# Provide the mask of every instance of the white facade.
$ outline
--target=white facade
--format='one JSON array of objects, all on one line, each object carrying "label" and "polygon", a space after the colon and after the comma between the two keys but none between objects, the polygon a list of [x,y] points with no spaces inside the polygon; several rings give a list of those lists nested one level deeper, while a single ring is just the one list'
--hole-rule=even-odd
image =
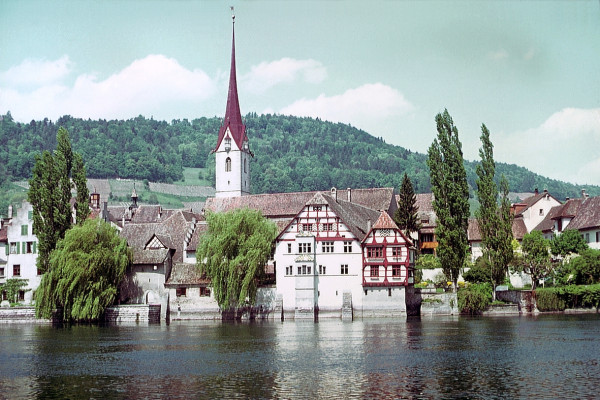
[{"label": "white facade", "polygon": [[0,268],[4,268],[3,274],[4,278],[0,282],[5,283],[7,279],[18,278],[27,280],[27,286],[19,295],[18,302],[22,304],[32,304],[33,300],[33,291],[39,286],[41,278],[37,271],[36,263],[37,257],[37,239],[33,232],[33,221],[32,217],[33,209],[30,203],[24,201],[19,209],[16,210],[16,214],[7,226],[7,246],[5,250],[7,257],[7,262],[5,266],[0,265]]},{"label": "white facade", "polygon": [[239,148],[235,140],[233,140],[229,128],[227,128],[225,135],[215,153],[216,171],[216,197],[235,197],[250,194],[250,154],[248,148],[248,143],[246,140],[242,145],[243,149]]},{"label": "white facade", "polygon": [[314,309],[318,308],[319,312],[341,310],[343,301],[343,291],[351,291],[354,306],[359,306],[362,289],[362,259],[360,243],[343,222],[325,205],[307,205],[280,236],[276,243],[275,253],[277,292],[282,296],[284,314],[294,313],[298,319],[304,315],[309,318],[314,317]]},{"label": "white facade", "polygon": [[539,200],[522,212],[523,220],[527,229],[527,232],[531,232],[543,220],[548,213],[553,207],[561,205],[561,203],[553,197],[546,192],[544,192],[544,196],[542,196]]}]

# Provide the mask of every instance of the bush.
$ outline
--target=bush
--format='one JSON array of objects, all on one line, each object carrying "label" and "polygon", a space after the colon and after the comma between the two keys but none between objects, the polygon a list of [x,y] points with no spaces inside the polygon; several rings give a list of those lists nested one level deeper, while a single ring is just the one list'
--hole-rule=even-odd
[{"label": "bush", "polygon": [[573,285],[560,287],[542,288],[536,290],[537,306],[540,311],[562,311],[567,308],[600,308],[600,284],[586,286],[578,285]]},{"label": "bush", "polygon": [[458,306],[461,312],[473,315],[481,313],[484,310],[489,306],[492,300],[492,288],[490,283],[481,283],[479,284],[473,284],[459,291],[458,292]]},{"label": "bush", "polygon": [[463,274],[463,277],[466,282],[477,283],[483,283],[491,281],[491,270],[489,262],[483,257],[479,257],[471,268]]},{"label": "bush", "polygon": [[419,269],[432,269],[441,268],[441,264],[439,260],[436,256],[429,254],[423,254],[418,257],[415,263],[416,268]]}]

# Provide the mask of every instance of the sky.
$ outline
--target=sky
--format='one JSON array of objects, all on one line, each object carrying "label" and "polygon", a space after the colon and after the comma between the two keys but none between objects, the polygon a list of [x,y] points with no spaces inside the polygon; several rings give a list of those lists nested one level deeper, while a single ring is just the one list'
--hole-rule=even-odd
[{"label": "sky", "polygon": [[238,90],[242,115],[251,112],[317,117],[330,121],[347,123],[395,145],[425,154],[436,136],[435,115],[447,109],[459,131],[465,158],[478,161],[482,123],[490,129],[496,161],[519,165],[545,176],[573,183],[600,185],[600,1],[377,1],[214,0],[146,1],[24,1],[0,0],[0,115],[9,112],[20,123],[48,118],[54,121],[63,115],[95,119],[129,119],[139,115],[164,120],[224,116],[231,54],[232,22],[230,6],[234,6]]}]

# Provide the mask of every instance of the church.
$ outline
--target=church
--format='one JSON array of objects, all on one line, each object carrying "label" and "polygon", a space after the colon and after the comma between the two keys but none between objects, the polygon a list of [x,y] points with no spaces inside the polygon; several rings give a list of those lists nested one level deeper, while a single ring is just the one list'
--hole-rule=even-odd
[{"label": "church", "polygon": [[277,224],[279,233],[275,241],[275,250],[266,271],[274,276],[275,287],[261,289],[273,292],[261,298],[275,298],[274,309],[285,319],[336,317],[399,316],[407,314],[406,292],[412,292],[415,254],[413,243],[397,226],[391,217],[397,208],[396,196],[393,188],[342,189],[338,190],[266,194],[251,194],[251,141],[242,120],[237,88],[235,54],[235,20],[234,16],[229,84],[225,114],[214,151],[216,166],[215,197],[207,199],[205,210],[213,212],[225,212],[240,208],[248,208],[260,211],[262,215]]}]

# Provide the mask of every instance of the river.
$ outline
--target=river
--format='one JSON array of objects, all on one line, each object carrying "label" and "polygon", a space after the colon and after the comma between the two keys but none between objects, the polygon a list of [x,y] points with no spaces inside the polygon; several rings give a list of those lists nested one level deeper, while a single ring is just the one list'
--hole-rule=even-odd
[{"label": "river", "polygon": [[143,326],[130,325],[106,326],[77,325],[57,327],[46,325],[0,324],[0,398],[14,399],[49,398],[143,399],[234,398],[361,398],[398,398],[421,399],[454,398],[508,399],[525,398],[595,398],[600,396],[600,316],[596,314],[581,315],[553,315],[489,318],[441,317],[403,320],[385,319],[368,319],[345,322],[338,320],[322,320],[318,322],[265,322],[243,323],[193,322]]}]

